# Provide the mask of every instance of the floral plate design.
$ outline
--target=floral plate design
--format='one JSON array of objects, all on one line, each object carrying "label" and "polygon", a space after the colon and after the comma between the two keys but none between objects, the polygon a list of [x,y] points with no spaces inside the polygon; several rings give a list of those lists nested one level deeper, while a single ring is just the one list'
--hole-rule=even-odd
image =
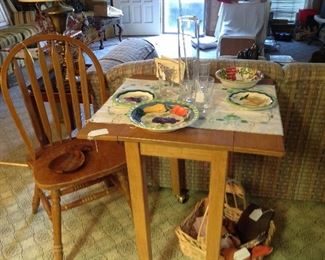
[{"label": "floral plate design", "polygon": [[245,89],[250,88],[256,85],[264,76],[262,72],[258,70],[252,68],[246,67],[226,67],[228,68],[223,68],[218,70],[215,74],[216,78],[218,78],[223,86],[224,86],[231,89]]},{"label": "floral plate design", "polygon": [[152,92],[148,90],[145,90],[135,89],[133,90],[126,90],[118,93],[113,97],[113,101],[117,104],[124,105],[129,105],[133,106],[134,105],[145,101],[149,101],[155,98],[155,94]]},{"label": "floral plate design", "polygon": [[179,101],[173,100],[161,100],[157,99],[151,101],[143,102],[137,105],[130,109],[128,115],[132,123],[136,126],[140,128],[155,132],[170,132],[190,126],[194,122],[199,118],[199,112],[197,108],[191,104]]},{"label": "floral plate design", "polygon": [[227,101],[234,105],[235,105],[248,110],[264,110],[269,109],[276,105],[277,102],[275,97],[272,96],[266,93],[257,91],[250,91],[244,90],[242,91],[234,92],[230,94],[227,98]]}]

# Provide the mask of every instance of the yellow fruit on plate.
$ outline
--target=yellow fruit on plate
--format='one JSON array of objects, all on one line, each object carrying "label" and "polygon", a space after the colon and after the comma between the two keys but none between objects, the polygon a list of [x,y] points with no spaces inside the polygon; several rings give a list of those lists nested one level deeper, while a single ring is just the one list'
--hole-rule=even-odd
[{"label": "yellow fruit on plate", "polygon": [[162,112],[166,112],[166,108],[164,104],[160,103],[157,103],[157,104],[145,107],[143,110],[145,113],[153,113]]}]

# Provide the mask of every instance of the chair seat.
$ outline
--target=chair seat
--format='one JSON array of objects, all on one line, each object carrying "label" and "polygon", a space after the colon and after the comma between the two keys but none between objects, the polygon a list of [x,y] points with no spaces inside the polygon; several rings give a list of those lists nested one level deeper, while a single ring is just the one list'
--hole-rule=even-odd
[{"label": "chair seat", "polygon": [[[86,140],[73,139],[63,143],[58,143],[52,146],[45,148],[45,150],[36,160],[31,163],[36,184],[39,188],[51,190],[53,189],[57,189],[71,185],[81,184],[108,175],[107,168],[112,172],[116,172],[120,167],[122,170],[125,165],[125,157],[124,146],[116,142],[111,142],[97,141],[98,151],[97,153],[95,142]],[[77,148],[79,148],[86,147],[91,151],[84,151],[85,157],[85,162],[78,170],[64,173],[58,173],[50,169],[49,165],[51,161],[60,155]],[[110,151],[115,151],[111,153]]]}]

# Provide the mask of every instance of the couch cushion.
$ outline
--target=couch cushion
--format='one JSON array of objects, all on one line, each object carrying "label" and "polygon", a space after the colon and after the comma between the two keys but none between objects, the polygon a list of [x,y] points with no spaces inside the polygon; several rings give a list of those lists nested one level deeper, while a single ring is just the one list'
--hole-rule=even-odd
[{"label": "couch cushion", "polygon": [[38,26],[33,24],[21,24],[23,25],[18,25],[10,26],[6,28],[0,29],[0,49],[6,48],[10,47],[16,43],[20,42],[25,39],[30,37],[36,34],[41,31],[40,30]]},{"label": "couch cushion", "polygon": [[[109,72],[112,68],[118,65],[128,62],[133,62],[137,61],[150,59],[154,58],[158,56],[154,46],[149,42],[143,39],[138,39],[135,38],[131,39],[127,39],[123,40],[120,44],[113,48],[112,50],[99,60],[106,78],[108,78]],[[98,98],[98,94],[97,89],[98,81],[93,65],[87,71],[88,77],[92,86],[95,98]],[[110,94],[115,90],[109,89]]]},{"label": "couch cushion", "polygon": [[125,39],[118,45],[114,48],[106,55],[101,59],[106,60],[113,60],[118,61],[122,63],[133,61],[150,59],[158,56],[157,55],[157,54],[154,46],[149,42],[143,39]]},{"label": "couch cushion", "polygon": [[[5,28],[1,28],[0,31],[0,50],[7,49],[11,48],[12,47],[16,44],[40,32],[40,28],[35,24],[21,24],[19,25],[9,26]],[[2,64],[8,53],[5,51],[0,51],[0,66],[1,68]],[[24,63],[20,60],[18,60],[19,65]],[[9,71],[11,71],[11,67],[10,66]]]}]

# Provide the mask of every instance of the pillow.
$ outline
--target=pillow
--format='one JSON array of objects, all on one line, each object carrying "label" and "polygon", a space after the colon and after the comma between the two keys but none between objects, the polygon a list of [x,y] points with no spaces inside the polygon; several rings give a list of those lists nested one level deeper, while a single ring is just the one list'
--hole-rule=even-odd
[{"label": "pillow", "polygon": [[37,11],[35,15],[35,20],[36,24],[40,27],[42,33],[51,33],[56,32],[54,26],[54,25],[51,19],[48,15],[44,15],[41,11]]},{"label": "pillow", "polygon": [[120,61],[119,62],[123,63],[133,61],[151,59],[158,56],[156,52],[155,48],[148,40],[133,38],[135,39],[125,39],[115,47],[106,55],[101,59]]},{"label": "pillow", "polygon": [[66,21],[66,30],[73,30],[77,31],[79,30],[84,31],[85,27],[87,27],[89,23],[87,18],[85,14],[84,16],[84,13],[76,13],[72,12],[74,13],[69,14]]},{"label": "pillow", "polygon": [[[208,49],[216,48],[217,46],[217,39],[214,37],[210,36],[206,36],[204,37],[200,37],[199,40],[199,49],[203,50]],[[197,48],[197,40],[196,38],[192,38],[191,43],[192,41],[192,46],[195,48]]]}]

